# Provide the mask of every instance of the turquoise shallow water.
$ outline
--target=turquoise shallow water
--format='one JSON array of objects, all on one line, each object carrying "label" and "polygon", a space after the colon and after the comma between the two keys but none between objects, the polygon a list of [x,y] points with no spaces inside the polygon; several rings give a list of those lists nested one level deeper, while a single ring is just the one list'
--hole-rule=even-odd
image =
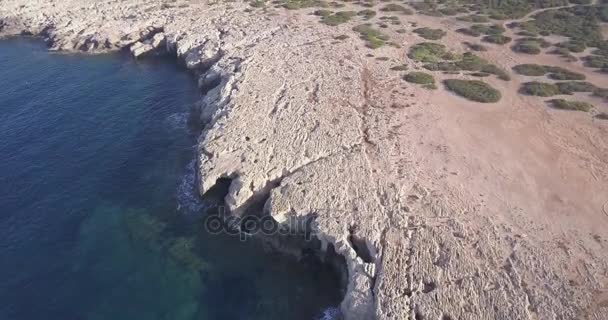
[{"label": "turquoise shallow water", "polygon": [[316,263],[300,263],[282,255],[266,252],[258,242],[241,242],[237,237],[209,235],[201,228],[199,213],[205,209],[205,202],[195,196],[193,159],[196,136],[186,125],[187,111],[199,96],[193,79],[174,64],[163,61],[136,62],[118,55],[80,56],[49,54],[40,42],[25,40],[7,40],[0,43],[0,240],[0,320],[77,319],[171,319],[315,319],[340,301],[338,280],[332,269]]}]

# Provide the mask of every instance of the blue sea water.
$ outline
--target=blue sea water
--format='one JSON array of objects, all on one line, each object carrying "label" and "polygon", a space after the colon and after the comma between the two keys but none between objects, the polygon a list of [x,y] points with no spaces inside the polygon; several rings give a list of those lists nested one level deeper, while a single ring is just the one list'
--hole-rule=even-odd
[{"label": "blue sea water", "polygon": [[171,62],[156,60],[137,62],[119,55],[84,56],[52,54],[37,40],[0,40],[0,320],[81,319],[143,320],[220,319],[312,319],[332,313],[331,308],[340,302],[338,278],[330,268],[324,265],[300,263],[291,258],[265,250],[261,244],[253,241],[243,242],[236,237],[206,234],[197,218],[206,205],[194,192],[194,147],[196,135],[186,124],[189,108],[200,97],[192,77]]}]

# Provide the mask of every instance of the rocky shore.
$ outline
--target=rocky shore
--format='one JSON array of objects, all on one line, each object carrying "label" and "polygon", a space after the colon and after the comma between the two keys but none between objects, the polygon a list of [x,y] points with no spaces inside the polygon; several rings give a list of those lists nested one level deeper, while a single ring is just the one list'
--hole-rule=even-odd
[{"label": "rocky shore", "polygon": [[[319,24],[311,9],[296,11],[281,9],[253,9],[250,3],[193,1],[45,1],[3,0],[0,9],[0,32],[3,36],[34,35],[43,37],[53,51],[96,53],[128,50],[134,58],[168,54],[196,74],[203,96],[196,109],[203,131],[199,143],[199,193],[203,195],[223,179],[231,180],[225,201],[233,215],[241,215],[253,206],[263,204],[264,212],[285,225],[294,218],[311,220],[324,249],[332,248],[345,259],[348,271],[347,293],[340,307],[346,319],[608,319],[608,217],[601,208],[608,199],[607,126],[588,119],[566,119],[533,109],[535,103],[524,97],[504,97],[501,103],[489,107],[465,101],[446,92],[434,92],[406,84],[388,70],[397,62],[409,62],[402,47],[386,47],[373,51],[365,47],[350,27],[335,27]],[[411,45],[416,37],[408,33],[399,38],[402,45]],[[414,16],[406,18],[419,23],[431,18]],[[339,41],[335,38],[344,34],[349,36]]]}]

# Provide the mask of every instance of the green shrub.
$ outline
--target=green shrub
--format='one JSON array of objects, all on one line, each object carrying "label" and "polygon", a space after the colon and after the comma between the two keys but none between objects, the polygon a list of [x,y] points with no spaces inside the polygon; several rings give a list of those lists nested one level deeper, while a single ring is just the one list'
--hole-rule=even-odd
[{"label": "green shrub", "polygon": [[322,17],[321,21],[325,24],[332,26],[336,26],[347,22],[351,20],[350,19],[356,15],[356,12],[352,11],[341,11],[334,14],[327,15]]},{"label": "green shrub", "polygon": [[318,7],[326,7],[329,5],[325,2],[320,0],[289,0],[284,3],[281,5],[285,8],[289,10],[296,10],[305,8]]},{"label": "green shrub", "polygon": [[550,71],[551,73],[547,76],[550,78],[554,80],[585,80],[586,76],[583,74],[578,73],[567,70],[557,67],[553,67]]},{"label": "green shrub", "polygon": [[392,3],[390,3],[380,9],[380,11],[389,12],[398,12],[402,14],[410,15],[413,14],[412,10],[409,9],[400,5]]},{"label": "green shrub", "polygon": [[590,104],[585,102],[577,101],[570,101],[562,99],[553,99],[549,101],[549,102],[553,108],[564,110],[568,110],[579,111],[587,112],[593,109],[593,105]]},{"label": "green shrub", "polygon": [[578,60],[579,59],[575,56],[571,54],[569,50],[565,48],[558,47],[553,50],[548,52],[548,53],[552,54],[556,54],[561,56],[566,59],[566,61],[570,62],[574,62]]},{"label": "green shrub", "polygon": [[405,64],[401,64],[403,65],[399,65],[391,67],[390,70],[399,71],[404,71],[408,70],[408,66]]},{"label": "green shrub", "polygon": [[481,72],[475,72],[468,74],[475,77],[487,77],[491,75],[489,73]]},{"label": "green shrub", "polygon": [[557,85],[553,84],[533,81],[534,82],[529,82],[523,83],[520,92],[524,94],[535,96],[547,97],[555,95],[561,94],[560,90]]},{"label": "green shrub", "polygon": [[568,37],[572,40],[578,43],[571,46],[575,51],[577,46],[584,49],[584,46],[595,46],[603,40],[598,22],[602,11],[595,7],[583,7],[579,6],[555,10],[549,10],[541,12],[535,15],[533,20],[521,23],[520,26],[525,30],[546,35],[551,34],[555,34]]},{"label": "green shrub", "polygon": [[465,45],[469,48],[474,51],[482,52],[487,51],[487,47],[483,46],[484,45],[474,43],[464,42]]},{"label": "green shrub", "polygon": [[570,52],[573,52],[578,53],[583,52],[586,48],[586,44],[582,42],[578,41],[568,41],[557,44],[557,47],[566,49]]},{"label": "green shrub", "polygon": [[541,53],[541,49],[537,43],[538,42],[530,41],[522,41],[515,44],[512,48],[512,50],[517,52],[536,55]]},{"label": "green shrub", "polygon": [[424,42],[413,45],[409,50],[408,57],[416,61],[425,62],[438,62],[442,56],[446,53],[446,47],[441,44],[428,42]]},{"label": "green shrub", "polygon": [[496,102],[500,100],[501,96],[500,92],[484,82],[477,80],[467,80],[453,79],[449,79],[444,81],[445,86],[451,91],[472,101],[487,103]]},{"label": "green shrub", "polygon": [[460,28],[455,30],[456,32],[464,34],[470,36],[475,37],[479,37],[481,34],[481,32],[467,28]]},{"label": "green shrub", "polygon": [[593,95],[601,98],[608,99],[608,89],[604,88],[597,88],[593,91]]},{"label": "green shrub", "polygon": [[517,65],[512,68],[515,72],[522,75],[531,76],[544,76],[547,72],[548,74],[547,66],[535,64],[519,64],[521,65]]},{"label": "green shrub", "polygon": [[484,59],[477,56],[469,52],[463,54],[462,58],[460,61],[456,62],[456,65],[462,70],[473,71],[477,71],[481,70],[482,67],[488,64],[488,62]]},{"label": "green shrub", "polygon": [[588,67],[595,68],[604,68],[608,67],[608,57],[603,56],[591,55],[592,56],[587,56],[583,58],[584,60],[584,65]]},{"label": "green shrub", "polygon": [[375,29],[368,24],[363,24],[354,27],[352,31],[358,32],[363,40],[366,41],[366,46],[369,48],[375,49],[380,47],[384,45],[389,38],[385,35],[376,29]]},{"label": "green shrub", "polygon": [[491,35],[483,36],[482,41],[491,43],[503,45],[510,42],[512,40],[510,37],[499,34],[493,34]]},{"label": "green shrub", "polygon": [[485,16],[480,15],[476,14],[472,14],[474,15],[470,15],[459,17],[457,19],[462,21],[478,23],[485,23],[491,21]]},{"label": "green shrub", "polygon": [[471,30],[475,31],[481,34],[492,35],[496,35],[504,33],[507,30],[501,25],[496,25],[498,24],[493,25],[481,24],[475,24],[470,27],[470,31]]},{"label": "green shrub", "polygon": [[510,75],[504,70],[492,64],[486,64],[479,70],[485,73],[492,74],[496,75],[498,78],[504,81],[510,81],[511,79]]},{"label": "green shrub", "polygon": [[254,0],[249,3],[251,7],[257,8],[261,8],[266,6],[266,2],[263,0]]},{"label": "green shrub", "polygon": [[329,16],[334,13],[333,12],[329,10],[321,9],[322,10],[317,10],[313,12],[314,15],[324,17]]},{"label": "green shrub", "polygon": [[434,84],[435,82],[434,77],[431,75],[427,73],[421,72],[410,72],[404,76],[404,80],[411,83],[422,84]]},{"label": "green shrub", "polygon": [[358,16],[362,16],[364,18],[362,19],[368,20],[372,18],[376,15],[376,11],[368,9],[364,9],[366,10],[362,10],[357,13]]},{"label": "green shrub", "polygon": [[428,40],[438,40],[445,36],[446,32],[440,29],[434,29],[426,27],[422,27],[424,28],[418,28],[412,31],[415,33],[424,38]]},{"label": "green shrub", "polygon": [[596,88],[594,85],[588,82],[580,81],[568,81],[564,82],[560,82],[556,83],[557,87],[561,94],[572,94],[576,92],[593,92]]},{"label": "green shrub", "polygon": [[548,77],[555,80],[585,80],[585,75],[567,70],[560,67],[548,66],[544,65],[532,64],[521,64],[513,67],[513,69],[516,73],[529,76],[542,76],[548,74]]}]

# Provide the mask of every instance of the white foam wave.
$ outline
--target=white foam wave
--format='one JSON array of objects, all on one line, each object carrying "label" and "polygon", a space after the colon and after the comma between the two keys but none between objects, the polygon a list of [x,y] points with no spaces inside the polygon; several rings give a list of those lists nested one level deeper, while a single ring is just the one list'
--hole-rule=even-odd
[{"label": "white foam wave", "polygon": [[184,174],[177,189],[177,194],[178,210],[182,211],[186,213],[195,213],[200,212],[200,210],[204,208],[204,204],[197,191],[196,182],[196,160],[192,160],[187,166]]},{"label": "white foam wave", "polygon": [[317,320],[336,320],[341,319],[341,313],[339,308],[331,307],[326,309],[325,309],[322,314]]},{"label": "white foam wave", "polygon": [[187,129],[187,125],[188,121],[189,113],[185,112],[181,113],[177,113],[170,115],[167,119],[167,121],[171,128],[176,129]]}]

